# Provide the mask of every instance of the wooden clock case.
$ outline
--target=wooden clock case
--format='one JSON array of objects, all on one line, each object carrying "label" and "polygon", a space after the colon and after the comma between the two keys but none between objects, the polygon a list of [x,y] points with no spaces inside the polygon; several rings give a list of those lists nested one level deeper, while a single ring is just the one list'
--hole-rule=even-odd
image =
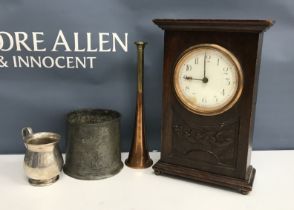
[{"label": "wooden clock case", "polygon": [[[163,79],[163,100],[161,150],[161,158],[153,167],[156,174],[167,174],[218,185],[235,189],[246,195],[250,190],[251,192],[256,170],[250,164],[255,110],[262,43],[264,31],[274,23],[272,21],[264,20],[181,20],[155,19],[154,23],[164,30],[164,56]],[[204,116],[193,113],[185,108],[180,102],[175,93],[173,82],[173,78],[174,68],[178,59],[184,51],[192,46],[205,43],[217,44],[225,48],[235,55],[241,65],[244,79],[244,84],[242,93],[237,103],[231,108],[224,113],[212,116]]]}]

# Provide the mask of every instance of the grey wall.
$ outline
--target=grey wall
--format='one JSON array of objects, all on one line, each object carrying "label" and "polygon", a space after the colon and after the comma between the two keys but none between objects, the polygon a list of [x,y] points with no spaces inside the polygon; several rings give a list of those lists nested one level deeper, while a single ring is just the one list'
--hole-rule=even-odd
[{"label": "grey wall", "polygon": [[[0,70],[0,153],[23,153],[24,149],[20,134],[20,129],[25,126],[31,126],[37,131],[54,131],[65,135],[65,114],[74,109],[89,107],[109,108],[117,110],[122,113],[122,149],[127,151],[131,140],[135,107],[136,69],[136,50],[132,42],[141,39],[150,42],[146,48],[145,65],[145,100],[148,140],[151,149],[159,149],[160,139],[161,94],[163,39],[163,32],[150,21],[155,18],[231,18],[254,19],[273,19],[278,22],[265,34],[264,40],[257,107],[254,140],[254,149],[294,149],[293,109],[294,99],[294,75],[293,71],[294,57],[293,39],[294,35],[294,0],[288,0],[213,0],[199,1],[159,0],[155,1],[147,0],[82,0],[0,0],[0,30],[9,32],[20,31],[30,32],[35,31],[44,31],[48,40],[53,40],[60,28],[66,33],[79,32],[106,32],[129,33],[129,52],[125,53],[120,50],[116,53],[99,54],[95,70],[34,70],[24,69],[18,70],[12,69]],[[64,146],[64,138],[61,146]]]}]

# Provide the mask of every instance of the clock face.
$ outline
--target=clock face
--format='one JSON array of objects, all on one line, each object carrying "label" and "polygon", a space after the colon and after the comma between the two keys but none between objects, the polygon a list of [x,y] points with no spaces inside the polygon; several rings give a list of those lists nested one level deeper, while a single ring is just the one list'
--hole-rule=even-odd
[{"label": "clock face", "polygon": [[175,91],[179,99],[187,109],[197,114],[206,115],[214,115],[222,113],[231,108],[238,100],[241,94],[243,86],[243,76],[240,64],[234,55],[224,48],[218,45],[212,44],[200,44],[192,47],[185,51],[175,66],[174,77],[174,83]]}]

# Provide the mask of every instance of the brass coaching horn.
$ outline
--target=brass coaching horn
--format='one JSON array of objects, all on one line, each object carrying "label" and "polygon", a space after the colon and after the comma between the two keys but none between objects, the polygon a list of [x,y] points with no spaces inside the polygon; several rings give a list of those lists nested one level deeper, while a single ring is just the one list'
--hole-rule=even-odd
[{"label": "brass coaching horn", "polygon": [[143,102],[143,90],[144,84],[143,86],[144,68],[144,48],[147,43],[142,41],[135,42],[137,49],[137,69],[138,73],[137,94],[136,116],[135,121],[135,127],[133,139],[131,149],[129,153],[128,159],[126,159],[125,164],[130,167],[139,169],[142,168],[146,168],[150,167],[153,163],[149,156],[149,153],[147,147],[145,135],[144,117]]}]

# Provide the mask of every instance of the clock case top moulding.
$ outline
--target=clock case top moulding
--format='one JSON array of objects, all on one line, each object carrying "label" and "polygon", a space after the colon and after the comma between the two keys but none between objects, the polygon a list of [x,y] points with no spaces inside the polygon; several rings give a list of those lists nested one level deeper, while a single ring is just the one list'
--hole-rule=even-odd
[{"label": "clock case top moulding", "polygon": [[[156,19],[152,21],[165,31],[164,38],[163,96],[163,100],[161,150],[161,158],[153,167],[156,174],[165,174],[174,175],[199,181],[231,188],[239,191],[246,195],[252,188],[255,174],[255,170],[250,164],[255,110],[263,33],[268,28],[273,25],[274,22],[270,20],[196,20]],[[216,44],[225,48],[234,54],[239,61],[242,67],[244,79],[244,86],[242,94],[237,103],[229,110],[221,114],[214,116],[203,116],[195,114],[187,110],[179,101],[176,96],[172,82],[174,67],[179,56],[187,49],[192,46],[203,43]]]}]

